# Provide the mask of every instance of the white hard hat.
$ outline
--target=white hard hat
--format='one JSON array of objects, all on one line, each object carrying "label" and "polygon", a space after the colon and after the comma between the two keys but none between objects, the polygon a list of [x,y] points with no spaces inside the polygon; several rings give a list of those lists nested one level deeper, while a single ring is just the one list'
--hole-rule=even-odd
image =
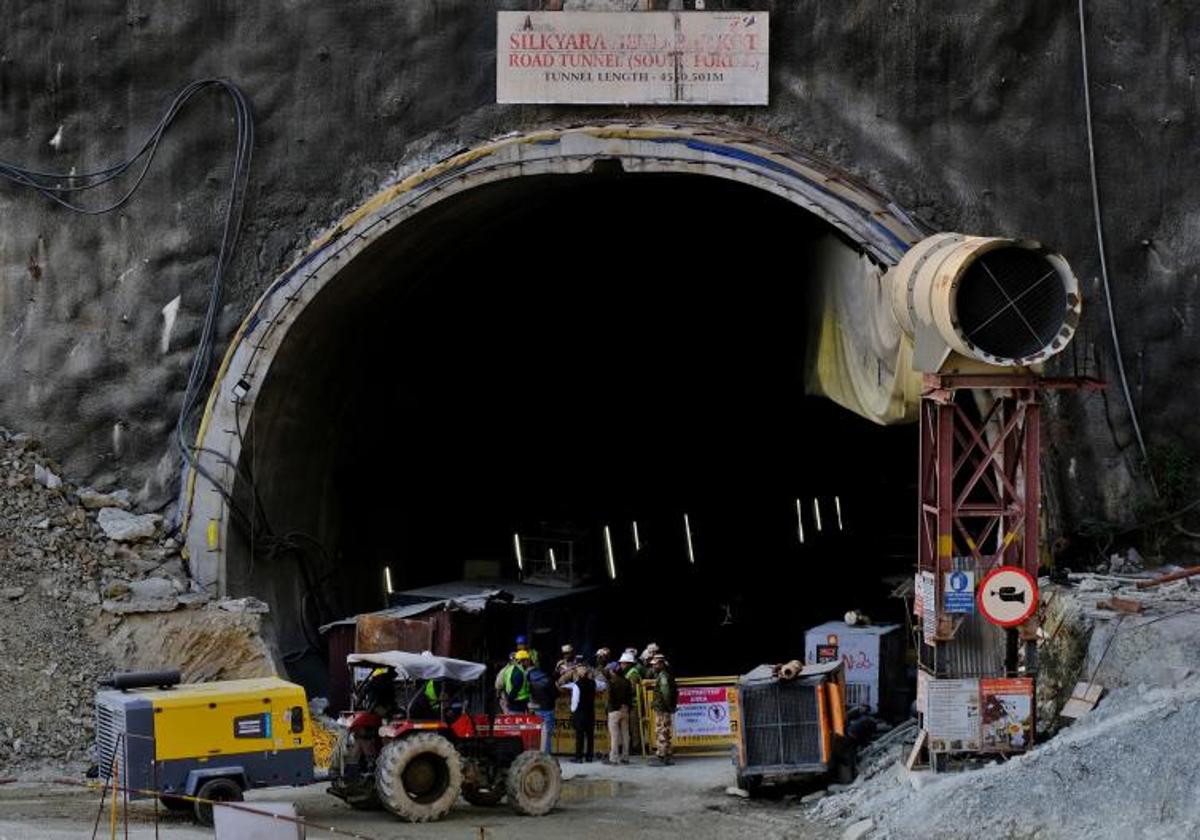
[{"label": "white hard hat", "polygon": [[628,649],[620,656],[619,662],[625,664],[631,664],[635,662],[635,656]]}]

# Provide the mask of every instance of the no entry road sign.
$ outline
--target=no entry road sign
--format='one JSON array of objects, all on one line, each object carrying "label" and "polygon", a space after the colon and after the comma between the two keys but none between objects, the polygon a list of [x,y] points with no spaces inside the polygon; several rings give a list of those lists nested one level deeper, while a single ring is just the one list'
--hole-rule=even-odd
[{"label": "no entry road sign", "polygon": [[978,601],[980,611],[988,621],[1002,627],[1014,627],[1026,621],[1036,610],[1038,602],[1037,584],[1034,578],[1022,569],[1011,566],[1002,566],[991,571],[985,576],[978,589]]}]

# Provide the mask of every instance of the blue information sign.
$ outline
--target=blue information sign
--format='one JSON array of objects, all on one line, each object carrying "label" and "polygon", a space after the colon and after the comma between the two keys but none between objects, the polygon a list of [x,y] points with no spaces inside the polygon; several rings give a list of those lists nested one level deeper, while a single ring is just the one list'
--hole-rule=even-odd
[{"label": "blue information sign", "polygon": [[973,613],[975,609],[975,595],[974,572],[954,571],[945,575],[943,591],[943,613]]}]

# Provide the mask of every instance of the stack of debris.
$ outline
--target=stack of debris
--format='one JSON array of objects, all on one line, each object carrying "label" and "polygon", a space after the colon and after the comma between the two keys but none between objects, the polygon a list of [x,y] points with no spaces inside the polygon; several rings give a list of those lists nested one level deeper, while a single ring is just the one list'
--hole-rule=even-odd
[{"label": "stack of debris", "polygon": [[[76,488],[62,479],[60,467],[42,454],[36,438],[0,430],[0,766],[32,766],[52,759],[57,765],[86,762],[92,738],[92,695],[99,676],[136,665],[181,666],[189,677],[212,674],[248,676],[272,672],[271,660],[258,634],[258,615],[222,610],[191,584],[177,544],[163,535],[161,516],[132,512],[129,492]],[[234,658],[233,670],[222,664],[228,654]]]},{"label": "stack of debris", "polygon": [[944,838],[971,836],[1037,837],[1043,840],[1088,836],[1169,838],[1200,835],[1200,799],[1195,780],[1200,777],[1200,753],[1187,747],[1200,737],[1200,576],[1158,582],[1164,576],[1181,571],[1168,567],[1145,572],[1135,556],[1120,557],[1102,574],[1071,574],[1065,586],[1042,581],[1044,637],[1040,646],[1039,709],[1043,731],[1058,733],[1030,752],[970,772],[937,774],[904,766],[908,750],[896,742],[873,745],[880,754],[863,755],[860,777],[850,788],[820,801],[814,815],[862,838]]}]

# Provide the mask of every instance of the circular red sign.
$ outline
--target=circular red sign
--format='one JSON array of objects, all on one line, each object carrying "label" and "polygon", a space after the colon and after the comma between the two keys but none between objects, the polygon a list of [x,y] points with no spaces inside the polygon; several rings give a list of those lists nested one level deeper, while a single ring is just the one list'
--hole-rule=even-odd
[{"label": "circular red sign", "polygon": [[1038,590],[1035,578],[1020,567],[1001,566],[992,570],[984,577],[977,590],[977,601],[980,611],[988,621],[1001,627],[1010,628],[1022,624],[1036,611],[1038,604]]}]

